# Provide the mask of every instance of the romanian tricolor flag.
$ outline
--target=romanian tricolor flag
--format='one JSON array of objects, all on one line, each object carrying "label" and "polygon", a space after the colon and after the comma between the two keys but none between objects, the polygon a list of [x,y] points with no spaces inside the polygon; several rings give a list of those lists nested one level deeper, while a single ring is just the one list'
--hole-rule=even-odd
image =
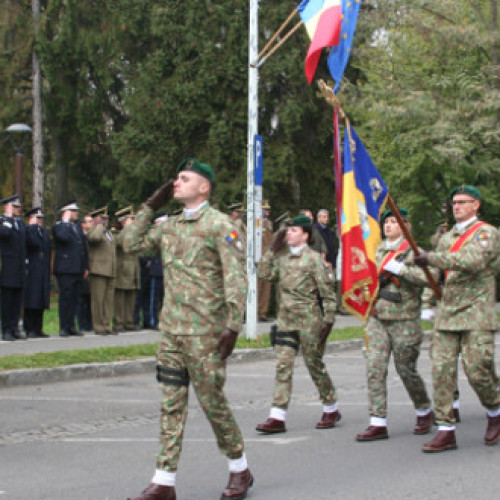
[{"label": "romanian tricolor flag", "polygon": [[381,233],[379,221],[388,196],[388,189],[359,138],[352,127],[347,123],[345,128],[344,151],[344,168],[342,188],[341,238],[342,250],[342,303],[346,309],[364,321],[366,321],[378,292],[378,275],[375,258],[376,250],[381,241]]},{"label": "romanian tricolor flag", "polygon": [[297,8],[301,18],[305,26],[311,41],[305,62],[305,72],[307,80],[310,84],[314,76],[321,53],[322,48],[335,46],[339,43],[341,20],[341,0],[303,0]]}]

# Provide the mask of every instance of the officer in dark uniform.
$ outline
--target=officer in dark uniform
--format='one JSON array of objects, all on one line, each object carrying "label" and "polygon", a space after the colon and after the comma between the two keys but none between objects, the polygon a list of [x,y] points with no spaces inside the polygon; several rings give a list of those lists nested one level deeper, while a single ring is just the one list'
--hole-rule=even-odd
[{"label": "officer in dark uniform", "polygon": [[2,338],[9,341],[26,338],[23,332],[19,332],[18,326],[21,310],[25,275],[26,235],[24,223],[17,218],[15,212],[15,207],[21,207],[18,194],[0,201],[3,206],[3,215],[0,219],[0,251],[2,263],[0,276],[2,323]]},{"label": "officer in dark uniform", "polygon": [[150,304],[151,287],[149,271],[150,271],[152,257],[146,256],[142,256],[139,258],[140,272],[140,287],[136,295],[134,313],[134,321],[137,328],[151,329]]},{"label": "officer in dark uniform", "polygon": [[65,337],[70,335],[83,336],[81,332],[75,328],[75,317],[79,294],[81,293],[82,281],[88,274],[88,253],[86,241],[80,226],[77,222],[79,208],[75,200],[70,200],[60,207],[61,219],[53,226],[52,231],[55,248],[54,271],[59,287],[59,308],[60,336]]},{"label": "officer in dark uniform", "polygon": [[43,318],[44,310],[50,308],[50,276],[51,244],[49,235],[47,231],[43,226],[44,220],[44,215],[39,207],[34,207],[25,214],[28,219],[28,224],[26,228],[27,271],[26,278],[26,285],[24,295],[24,327],[28,338],[48,337],[43,331]]}]

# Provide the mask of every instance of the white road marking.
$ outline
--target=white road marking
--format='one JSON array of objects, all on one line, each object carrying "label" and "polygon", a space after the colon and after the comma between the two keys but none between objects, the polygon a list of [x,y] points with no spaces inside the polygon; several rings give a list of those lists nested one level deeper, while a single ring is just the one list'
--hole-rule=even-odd
[{"label": "white road marking", "polygon": [[[78,443],[125,443],[148,442],[158,442],[158,438],[64,438],[58,440],[59,442]],[[251,442],[267,444],[286,445],[304,441],[310,439],[304,436],[300,437],[292,437],[288,438],[282,437],[272,437],[267,435],[260,438],[245,438],[245,442]],[[185,442],[201,443],[208,442],[215,442],[214,438],[190,438],[182,440]]]}]

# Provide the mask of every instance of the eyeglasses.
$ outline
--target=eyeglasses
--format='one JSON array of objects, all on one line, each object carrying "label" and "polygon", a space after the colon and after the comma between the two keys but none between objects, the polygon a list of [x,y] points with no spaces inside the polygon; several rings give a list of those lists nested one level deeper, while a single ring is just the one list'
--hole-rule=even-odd
[{"label": "eyeglasses", "polygon": [[468,199],[466,200],[456,200],[452,201],[452,205],[462,205],[466,203],[474,202],[478,201],[474,199]]}]

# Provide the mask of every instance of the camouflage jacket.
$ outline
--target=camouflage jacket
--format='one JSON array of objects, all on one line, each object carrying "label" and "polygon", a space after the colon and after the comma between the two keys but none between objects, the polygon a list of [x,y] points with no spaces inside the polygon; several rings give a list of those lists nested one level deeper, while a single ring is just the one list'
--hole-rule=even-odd
[{"label": "camouflage jacket", "polygon": [[466,330],[497,330],[497,323],[495,307],[496,295],[496,282],[495,277],[499,254],[500,234],[497,229],[490,225],[482,225],[463,245],[459,251],[453,253],[449,251],[455,241],[471,227],[472,223],[460,231],[456,226],[441,237],[435,252],[431,252],[428,259],[429,265],[448,271],[442,292],[442,299],[438,303],[434,325],[437,330],[461,331]]},{"label": "camouflage jacket", "polygon": [[234,236],[237,232],[229,217],[206,204],[190,218],[183,214],[171,218],[159,225],[150,224],[154,212],[148,207],[144,206],[126,232],[123,245],[126,252],[154,249],[159,250],[162,260],[164,275],[164,300],[160,320],[160,330],[175,335],[218,335],[225,326],[237,332],[241,330],[246,299],[247,286],[244,265],[244,248],[240,240]]},{"label": "camouflage jacket", "polygon": [[[391,281],[382,289],[391,293],[399,293],[401,297],[401,302],[395,302],[379,297],[375,305],[375,310],[379,319],[384,320],[399,320],[414,319],[420,317],[421,300],[422,288],[428,284],[425,274],[421,268],[413,264],[413,251],[409,247],[402,261],[405,265],[402,270],[400,275],[396,277],[399,286]],[[386,239],[379,246],[376,253],[376,260],[377,268],[380,268],[388,255],[393,249],[388,247]],[[402,241],[396,245],[399,247]]]},{"label": "camouflage jacket", "polygon": [[310,329],[314,322],[318,323],[321,319],[321,311],[319,307],[317,293],[323,298],[324,321],[334,323],[336,304],[334,271],[331,266],[324,264],[320,255],[309,247],[305,247],[299,254],[295,255],[290,252],[276,254],[269,249],[263,256],[258,267],[258,277],[264,280],[278,282],[280,298],[278,321],[278,329],[282,331],[305,330]]}]

